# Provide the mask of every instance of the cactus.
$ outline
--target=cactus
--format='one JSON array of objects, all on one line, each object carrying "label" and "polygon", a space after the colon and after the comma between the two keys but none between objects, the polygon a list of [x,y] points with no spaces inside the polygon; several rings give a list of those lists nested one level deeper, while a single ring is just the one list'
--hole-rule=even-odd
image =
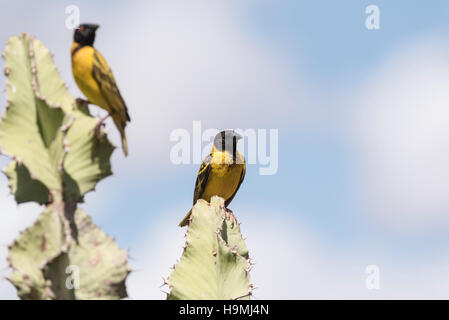
[{"label": "cactus", "polygon": [[[57,210],[48,207],[33,226],[24,231],[10,248],[9,262],[15,272],[8,278],[18,290],[18,295],[23,299],[111,299],[125,297],[126,291],[123,280],[124,275],[128,274],[126,253],[120,250],[113,240],[100,230],[84,212],[78,209],[75,214],[75,225],[77,232],[76,243],[71,243],[70,248],[64,249],[66,244],[65,226],[61,223]],[[73,277],[79,278],[79,284],[75,278],[72,284],[69,274],[72,270]]]},{"label": "cactus", "polygon": [[224,201],[221,197],[213,196],[210,204],[201,199],[196,204],[193,209],[190,223],[187,232],[183,255],[166,282],[170,291],[167,298],[171,300],[224,299],[249,299],[252,292],[252,286],[249,281],[249,273],[251,266],[247,248],[241,235],[239,225],[233,214],[224,207]]},{"label": "cactus", "polygon": [[[21,299],[91,299],[95,298],[116,299],[126,297],[125,281],[129,271],[127,255],[77,207],[86,193],[94,189],[100,180],[112,174],[109,160],[114,148],[103,131],[97,138],[92,132],[98,121],[89,114],[87,107],[77,103],[69,93],[57,70],[50,53],[41,42],[24,33],[23,36],[10,38],[4,51],[7,101],[7,107],[0,124],[0,143],[1,153],[13,159],[3,171],[9,179],[9,187],[17,203],[33,201],[47,206],[33,226],[25,230],[9,248],[10,252],[8,260],[13,271],[9,279],[17,289]],[[73,283],[68,273],[78,268],[80,274],[73,273]]]}]

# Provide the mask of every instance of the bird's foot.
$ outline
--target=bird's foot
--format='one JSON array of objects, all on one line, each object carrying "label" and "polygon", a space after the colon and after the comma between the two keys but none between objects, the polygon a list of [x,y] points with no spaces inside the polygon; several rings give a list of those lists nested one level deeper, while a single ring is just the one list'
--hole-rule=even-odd
[{"label": "bird's foot", "polygon": [[88,105],[92,103],[88,100],[83,99],[81,98],[77,98],[76,101],[77,105],[78,104]]}]

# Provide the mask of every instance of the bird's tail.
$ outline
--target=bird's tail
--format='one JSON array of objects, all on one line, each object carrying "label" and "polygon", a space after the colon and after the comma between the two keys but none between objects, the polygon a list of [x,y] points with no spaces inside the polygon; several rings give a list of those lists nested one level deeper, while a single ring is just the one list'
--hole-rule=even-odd
[{"label": "bird's tail", "polygon": [[123,151],[125,156],[128,156],[128,149],[127,140],[125,135],[124,132],[121,134],[122,144]]},{"label": "bird's tail", "polygon": [[184,227],[184,226],[188,225],[189,219],[192,212],[192,209],[191,209],[184,218],[179,224],[180,227]]},{"label": "bird's tail", "polygon": [[117,128],[118,129],[121,136],[122,144],[122,148],[125,156],[129,155],[128,154],[128,147],[125,131],[126,122],[124,122],[121,120],[120,113],[117,112],[113,114],[112,117]]}]

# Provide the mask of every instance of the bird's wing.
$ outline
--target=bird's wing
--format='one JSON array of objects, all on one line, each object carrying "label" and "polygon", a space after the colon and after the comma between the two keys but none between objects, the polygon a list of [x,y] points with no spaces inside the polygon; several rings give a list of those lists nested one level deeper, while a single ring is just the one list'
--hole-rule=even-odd
[{"label": "bird's wing", "polygon": [[108,110],[111,115],[118,126],[119,124],[122,129],[126,125],[126,121],[130,121],[126,105],[121,95],[112,72],[112,71],[103,56],[96,50],[95,50],[92,70],[92,74],[100,89],[100,91],[103,97],[107,102],[110,110]]},{"label": "bird's wing", "polygon": [[212,156],[210,153],[205,159],[202,163],[199,170],[196,181],[194,193],[193,205],[195,205],[198,199],[200,199],[205,189],[206,185],[211,169],[211,164]]},{"label": "bird's wing", "polygon": [[243,166],[243,167],[240,178],[239,183],[236,189],[231,197],[225,201],[225,205],[226,207],[230,204],[240,187],[244,179],[246,172],[246,164],[244,161]]}]

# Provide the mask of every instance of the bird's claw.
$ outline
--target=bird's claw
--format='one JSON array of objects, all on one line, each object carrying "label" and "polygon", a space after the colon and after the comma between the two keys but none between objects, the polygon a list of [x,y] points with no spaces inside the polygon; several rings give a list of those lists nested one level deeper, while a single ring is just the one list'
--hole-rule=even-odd
[{"label": "bird's claw", "polygon": [[81,98],[77,98],[76,101],[77,104],[81,104],[86,105],[91,104],[91,102],[87,100]]}]

